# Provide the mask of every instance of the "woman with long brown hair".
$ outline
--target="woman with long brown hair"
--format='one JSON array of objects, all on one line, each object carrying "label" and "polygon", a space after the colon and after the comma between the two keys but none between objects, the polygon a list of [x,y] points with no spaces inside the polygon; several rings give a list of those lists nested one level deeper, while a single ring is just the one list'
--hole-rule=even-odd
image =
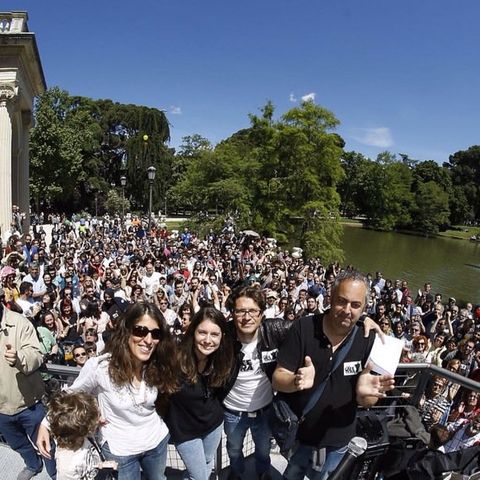
[{"label": "woman with long brown hair", "polygon": [[208,480],[213,466],[214,456],[221,438],[223,423],[223,408],[217,394],[229,377],[233,361],[233,349],[231,339],[226,332],[226,320],[220,311],[212,307],[205,307],[195,314],[178,349],[178,360],[180,372],[180,390],[170,397],[167,413],[165,419],[176,447],[186,467],[189,480]]},{"label": "woman with long brown hair", "polygon": [[[163,316],[155,305],[144,302],[140,302],[132,305],[120,319],[103,355],[89,359],[85,364],[78,377],[68,390],[97,394],[102,417],[107,422],[101,426],[102,448],[106,458],[118,462],[119,480],[140,479],[140,470],[147,480],[164,480],[168,439],[168,428],[156,411],[155,404],[158,395],[169,395],[177,390],[176,370],[176,358],[173,343]],[[49,457],[49,435],[42,426],[38,435],[37,444],[42,454]]]}]

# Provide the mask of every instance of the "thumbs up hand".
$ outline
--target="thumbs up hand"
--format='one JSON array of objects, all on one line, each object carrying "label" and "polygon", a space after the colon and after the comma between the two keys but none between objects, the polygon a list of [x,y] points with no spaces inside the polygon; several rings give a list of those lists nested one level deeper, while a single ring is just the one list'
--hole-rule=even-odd
[{"label": "thumbs up hand", "polygon": [[294,384],[297,390],[303,390],[312,388],[314,383],[315,375],[315,368],[310,357],[306,356],[304,360],[304,366],[298,369],[294,377]]}]

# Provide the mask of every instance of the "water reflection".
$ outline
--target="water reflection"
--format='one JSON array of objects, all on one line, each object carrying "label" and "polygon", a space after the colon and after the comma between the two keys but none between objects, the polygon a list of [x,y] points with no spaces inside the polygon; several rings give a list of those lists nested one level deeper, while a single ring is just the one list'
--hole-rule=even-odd
[{"label": "water reflection", "polygon": [[346,259],[346,263],[355,265],[364,272],[373,272],[381,270],[386,278],[397,279],[404,279],[408,281],[412,294],[427,281],[431,283],[434,292],[442,293],[445,299],[452,295],[460,302],[470,301],[480,304],[480,243],[444,238],[426,238],[403,234],[388,232],[377,232],[349,226],[344,226],[344,248]]}]

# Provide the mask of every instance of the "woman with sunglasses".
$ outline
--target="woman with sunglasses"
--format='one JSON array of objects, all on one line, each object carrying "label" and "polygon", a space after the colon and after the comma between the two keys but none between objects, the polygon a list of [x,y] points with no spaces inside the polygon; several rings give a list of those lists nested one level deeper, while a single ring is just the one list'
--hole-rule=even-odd
[{"label": "woman with sunglasses", "polygon": [[379,322],[380,329],[381,329],[385,336],[395,336],[393,330],[392,322],[388,316],[384,316]]},{"label": "woman with sunglasses", "polygon": [[180,390],[170,397],[165,419],[176,447],[187,469],[188,478],[192,480],[209,480],[212,469],[216,450],[221,439],[223,423],[223,411],[222,404],[217,395],[219,388],[225,384],[230,374],[233,361],[233,349],[231,339],[226,333],[226,320],[220,311],[212,307],[205,307],[195,314],[179,348],[178,353]]},{"label": "woman with sunglasses", "polygon": [[[88,360],[79,375],[69,390],[96,393],[104,422],[100,429],[103,451],[107,459],[116,460],[119,466],[119,480],[140,480],[141,470],[146,480],[162,480],[166,478],[164,472],[166,464],[168,437],[168,428],[156,411],[155,402],[159,391],[166,395],[171,394],[177,389],[175,351],[165,322],[157,307],[148,303],[140,302],[131,306],[121,318],[106,348],[106,353]],[[37,444],[42,454],[48,458],[50,450],[49,435],[45,427],[41,426],[38,436]]]}]

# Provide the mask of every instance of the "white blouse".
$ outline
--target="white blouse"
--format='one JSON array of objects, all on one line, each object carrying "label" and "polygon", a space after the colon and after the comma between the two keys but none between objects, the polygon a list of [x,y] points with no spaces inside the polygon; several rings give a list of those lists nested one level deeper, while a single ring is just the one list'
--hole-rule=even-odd
[{"label": "white blouse", "polygon": [[147,386],[143,379],[138,389],[132,385],[119,387],[113,383],[108,374],[108,369],[110,354],[106,354],[91,358],[86,362],[79,375],[68,390],[73,391],[80,391],[97,396],[102,418],[107,422],[100,430],[102,443],[106,441],[111,452],[115,455],[123,456],[139,454],[154,448],[168,435],[168,429],[162,419],[157,413],[154,405],[158,392],[156,388]]}]

